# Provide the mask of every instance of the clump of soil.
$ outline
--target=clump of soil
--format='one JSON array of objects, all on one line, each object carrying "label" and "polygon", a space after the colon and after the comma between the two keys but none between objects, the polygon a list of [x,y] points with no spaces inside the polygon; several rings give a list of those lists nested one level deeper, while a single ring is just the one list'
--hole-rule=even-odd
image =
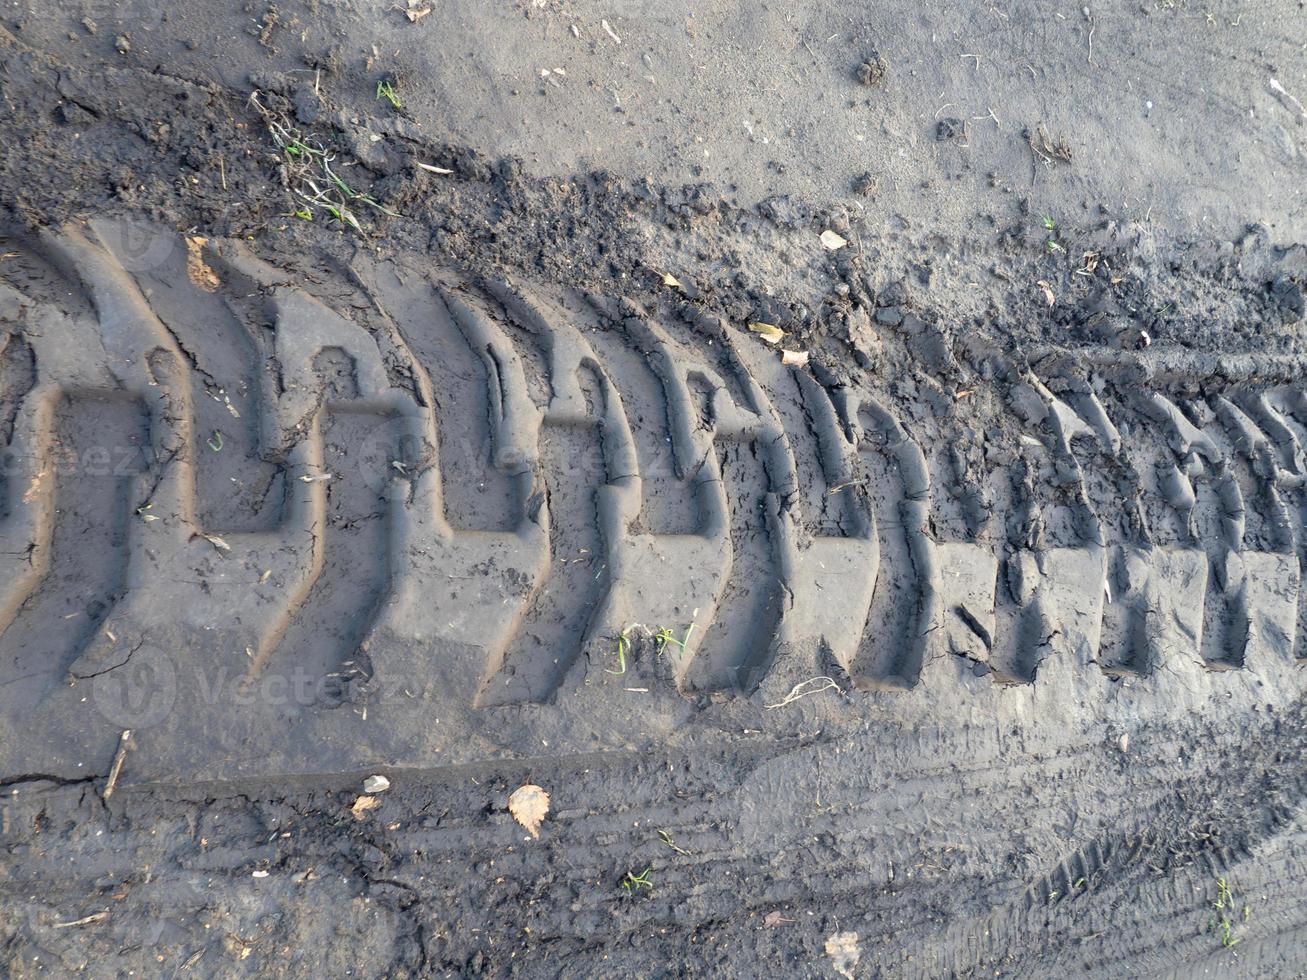
[{"label": "clump of soil", "polygon": [[878,86],[884,82],[888,72],[888,66],[878,53],[873,51],[868,58],[857,69],[856,76],[859,83],[864,86],[871,87]]}]

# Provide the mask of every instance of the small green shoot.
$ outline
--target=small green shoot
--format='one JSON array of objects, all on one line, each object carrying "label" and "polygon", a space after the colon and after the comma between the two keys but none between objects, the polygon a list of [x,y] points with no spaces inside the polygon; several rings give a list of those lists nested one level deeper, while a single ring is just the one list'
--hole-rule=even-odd
[{"label": "small green shoot", "polygon": [[[1214,928],[1221,941],[1222,948],[1230,949],[1242,942],[1242,937],[1236,934],[1234,921],[1231,916],[1237,904],[1234,893],[1224,876],[1217,878],[1218,895],[1212,906],[1217,915]],[[1251,907],[1245,904],[1242,911],[1243,922],[1246,924],[1251,918]]]},{"label": "small green shoot", "polygon": [[378,81],[376,95],[377,99],[385,99],[391,104],[392,108],[397,109],[401,108],[401,103],[393,83],[388,80]]},{"label": "small green shoot", "polygon": [[1043,227],[1049,234],[1046,244],[1049,251],[1053,253],[1063,252],[1067,251],[1062,244],[1056,240],[1057,230],[1056,222],[1051,216],[1045,215],[1042,220]]},{"label": "small green shoot", "polygon": [[653,891],[653,882],[651,876],[652,867],[647,867],[638,874],[628,871],[621,880],[620,885],[631,895],[637,894],[642,889]]},{"label": "small green shoot", "polygon": [[[260,93],[256,92],[250,97],[250,103],[263,117],[273,140],[285,156],[280,160],[284,171],[284,181],[294,195],[301,200],[285,216],[306,221],[313,220],[315,207],[323,209],[340,223],[360,232],[364,230],[355,213],[358,202],[392,217],[401,217],[398,213],[380,204],[368,193],[355,190],[333,167],[338,155],[315,136],[298,131],[283,112],[266,107],[259,101]],[[397,108],[394,83],[379,83],[378,97],[388,97]]]},{"label": "small green shoot", "polygon": [[605,672],[616,676],[620,676],[625,674],[627,670],[627,664],[626,657],[629,646],[629,642],[626,629],[617,638],[617,652],[619,667],[618,671],[605,668]]},{"label": "small green shoot", "polygon": [[688,643],[695,624],[692,622],[687,629],[683,638],[677,639],[670,627],[661,627],[653,636],[659,653],[664,653],[668,644],[674,644],[684,651]]}]

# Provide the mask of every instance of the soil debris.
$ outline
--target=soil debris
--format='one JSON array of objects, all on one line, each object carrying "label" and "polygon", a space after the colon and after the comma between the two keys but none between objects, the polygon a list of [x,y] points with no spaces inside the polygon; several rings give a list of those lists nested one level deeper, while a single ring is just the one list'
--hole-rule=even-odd
[{"label": "soil debris", "polygon": [[422,0],[407,0],[407,6],[404,12],[410,23],[415,23],[431,13],[433,8]]},{"label": "soil debris", "polygon": [[937,142],[961,141],[966,139],[966,121],[956,117],[945,117],[937,121],[935,137]]},{"label": "soil debris", "polygon": [[102,910],[72,921],[52,923],[51,929],[60,929],[76,927],[90,924],[101,921],[107,918],[109,914],[108,910]]},{"label": "soil debris", "polygon": [[132,746],[132,730],[124,730],[121,734],[119,744],[108,775],[102,797],[106,801],[112,796],[115,791],[128,752]]},{"label": "soil debris", "polygon": [[1065,138],[1053,138],[1041,122],[1033,133],[1027,128],[1023,134],[1032,152],[1045,163],[1051,164],[1059,162],[1064,163],[1070,163],[1073,158],[1073,151]]},{"label": "soil debris", "polygon": [[884,81],[888,72],[888,66],[878,53],[873,51],[866,61],[859,66],[855,74],[860,85],[870,87],[878,86]]}]

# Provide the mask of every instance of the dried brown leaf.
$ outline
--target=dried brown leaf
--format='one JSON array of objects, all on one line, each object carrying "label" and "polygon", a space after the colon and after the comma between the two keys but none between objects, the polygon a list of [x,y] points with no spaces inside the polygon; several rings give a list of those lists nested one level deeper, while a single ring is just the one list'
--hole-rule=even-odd
[{"label": "dried brown leaf", "polygon": [[777,344],[782,340],[785,335],[784,331],[776,325],[759,321],[748,323],[748,329],[753,332],[759,335],[761,339],[770,344]]},{"label": "dried brown leaf", "polygon": [[809,352],[805,351],[782,350],[782,365],[789,366],[803,367],[808,364],[810,356]]},{"label": "dried brown leaf", "polygon": [[203,254],[203,248],[207,243],[206,237],[186,237],[187,253],[186,269],[188,277],[194,286],[206,292],[215,292],[222,283],[217,274],[205,261]]},{"label": "dried brown leaf", "polygon": [[1054,306],[1056,301],[1056,296],[1050,284],[1045,280],[1040,280],[1036,283],[1042,290],[1050,308]]},{"label": "dried brown leaf", "polygon": [[549,811],[550,801],[549,794],[540,786],[528,784],[520,787],[511,794],[508,800],[509,811],[516,821],[524,827],[534,838],[538,839],[540,826]]},{"label": "dried brown leaf", "polygon": [[381,801],[376,796],[363,794],[359,796],[350,808],[350,810],[356,820],[364,820],[368,812],[377,808],[381,805]]},{"label": "dried brown leaf", "polygon": [[825,940],[825,952],[831,960],[832,968],[843,977],[854,980],[853,970],[860,960],[861,950],[858,944],[858,934],[854,932],[834,933]]},{"label": "dried brown leaf", "polygon": [[43,469],[34,475],[29,485],[22,498],[24,504],[28,504],[37,498],[47,471]]},{"label": "dried brown leaf", "polygon": [[405,13],[411,23],[415,23],[422,18],[431,13],[433,8],[422,0],[408,0]]}]

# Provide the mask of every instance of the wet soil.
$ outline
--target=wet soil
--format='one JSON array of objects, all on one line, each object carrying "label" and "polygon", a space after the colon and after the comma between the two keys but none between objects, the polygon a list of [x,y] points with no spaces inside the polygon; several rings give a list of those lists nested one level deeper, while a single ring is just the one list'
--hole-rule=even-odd
[{"label": "wet soil", "polygon": [[[1182,394],[1208,394],[1236,381],[1231,354],[1247,376],[1295,386],[1307,282],[1307,116],[1302,4],[1125,3],[1099,8],[975,4],[966,14],[926,5],[673,11],[548,1],[478,11],[422,2],[385,8],[287,3],[161,11],[148,4],[15,5],[0,14],[0,200],[5,282],[35,282],[22,246],[46,229],[125,216],[181,236],[245,243],[329,305],[368,307],[391,264],[548,284],[550,288],[780,325],[828,389],[886,392],[923,444],[973,429],[996,441],[1018,429],[1011,410],[959,394],[976,377],[1008,397],[1007,368],[1068,349],[1089,360],[1159,355]],[[9,975],[538,976],[833,975],[838,961],[852,976],[1302,975],[1307,963],[1302,680],[1271,670],[1201,695],[1172,686],[1102,706],[1068,683],[957,707],[946,695],[904,709],[882,692],[865,700],[833,665],[838,690],[769,710],[773,692],[749,702],[699,692],[652,721],[624,705],[584,720],[599,732],[580,750],[578,716],[501,709],[493,752],[473,722],[448,737],[456,763],[411,756],[363,820],[351,813],[367,770],[303,764],[314,743],[287,748],[285,769],[244,777],[175,760],[205,758],[205,742],[126,757],[120,785],[106,794],[115,738],[53,771],[32,761],[1,773],[0,961]],[[997,515],[1005,542],[1014,460],[957,460],[953,485],[984,484],[977,501],[957,492],[929,532],[950,541]],[[293,141],[331,155],[357,226],[302,196],[317,172],[284,148]],[[555,802],[538,842],[507,814],[507,794],[526,781],[546,786]],[[97,425],[133,430],[133,406],[73,402],[62,422],[71,443]],[[73,533],[111,538],[113,494],[88,492]],[[209,501],[210,512],[257,529],[263,491]],[[0,349],[5,405],[34,382],[16,343]],[[895,501],[882,505],[882,555],[910,555]],[[68,581],[113,592],[123,570],[68,562]],[[6,642],[54,659],[71,642],[43,627]],[[1068,491],[1032,490],[1054,525],[1076,510]],[[208,370],[222,354],[194,324],[177,330]],[[380,529],[338,514],[357,550],[376,549]],[[357,442],[347,411],[329,420],[328,451]],[[1089,486],[1095,505],[1109,512],[1123,485],[1110,475]],[[828,955],[830,936],[857,933],[855,964]],[[957,670],[987,674],[972,633]],[[731,530],[744,553],[760,531],[744,522]],[[762,463],[726,455],[727,480]],[[890,624],[905,613],[883,599],[873,614]],[[564,427],[550,452],[587,441]],[[547,486],[565,524],[566,485]],[[152,303],[167,311],[167,283],[153,282]],[[73,630],[56,610],[30,619]],[[1219,519],[1196,530],[1215,549]],[[328,601],[303,630],[333,621]],[[332,574],[351,583],[358,571],[345,559]],[[824,230],[848,240],[836,251],[821,245]],[[249,735],[262,753],[277,730]],[[1236,889],[1228,917],[1219,881]],[[217,301],[196,322],[220,323]],[[1050,546],[1076,537],[1053,527]]]}]

